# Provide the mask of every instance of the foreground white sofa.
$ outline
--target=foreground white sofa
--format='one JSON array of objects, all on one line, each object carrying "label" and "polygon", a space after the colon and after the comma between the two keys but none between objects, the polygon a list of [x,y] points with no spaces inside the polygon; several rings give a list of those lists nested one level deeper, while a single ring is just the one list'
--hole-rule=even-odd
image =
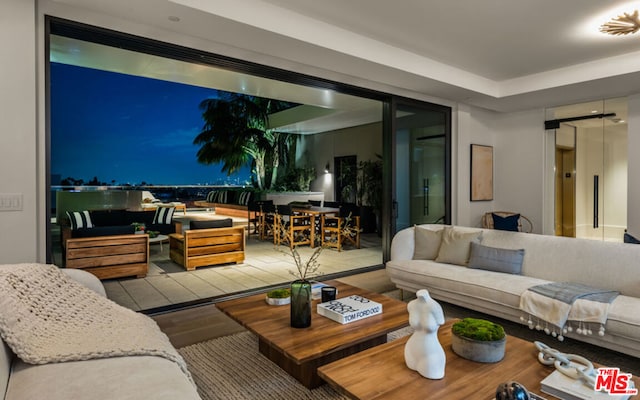
[{"label": "foreground white sofa", "polygon": [[[480,243],[485,246],[507,249],[524,249],[524,258],[520,274],[497,272],[422,259],[414,259],[415,243],[415,228],[411,227],[398,232],[393,239],[391,249],[391,258],[385,266],[391,280],[398,288],[413,292],[426,287],[434,298],[505,319],[521,323],[520,297],[523,292],[535,285],[551,282],[574,282],[598,288],[619,291],[620,295],[610,305],[605,335],[579,335],[575,331],[564,335],[640,358],[640,245],[594,241],[589,240],[475,228],[452,227],[462,232],[482,231]],[[435,231],[443,229],[443,225],[419,225],[419,228]]]},{"label": "foreground white sofa", "polygon": [[[100,400],[105,399],[123,400],[130,399],[200,399],[196,389],[176,363],[158,356],[127,356],[34,365],[28,364],[17,358],[3,340],[0,344],[0,399],[10,400],[23,399],[71,400],[82,399]],[[62,270],[72,278],[105,297],[104,288],[99,280],[90,273],[80,270],[66,270]],[[148,335],[150,332],[140,331],[140,336]]]}]

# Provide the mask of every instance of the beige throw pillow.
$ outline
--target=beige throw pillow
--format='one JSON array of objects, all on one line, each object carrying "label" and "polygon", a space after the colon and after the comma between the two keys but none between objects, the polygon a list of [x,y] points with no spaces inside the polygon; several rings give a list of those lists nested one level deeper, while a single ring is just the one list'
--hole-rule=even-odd
[{"label": "beige throw pillow", "polygon": [[470,255],[471,241],[479,242],[481,239],[482,231],[464,231],[451,227],[445,227],[442,236],[442,240],[436,260],[434,261],[439,262],[466,266],[468,263]]},{"label": "beige throw pillow", "polygon": [[423,227],[415,226],[414,230],[415,232],[415,237],[414,254],[413,259],[420,260],[433,260],[437,257],[441,242],[443,229],[433,230]]}]

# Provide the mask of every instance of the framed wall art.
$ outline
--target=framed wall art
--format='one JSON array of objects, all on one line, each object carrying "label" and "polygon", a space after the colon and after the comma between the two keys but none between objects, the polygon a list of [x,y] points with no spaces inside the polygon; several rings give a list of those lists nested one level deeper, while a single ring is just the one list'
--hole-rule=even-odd
[{"label": "framed wall art", "polygon": [[493,147],[484,145],[471,144],[471,160],[470,183],[470,201],[488,201],[493,200]]}]

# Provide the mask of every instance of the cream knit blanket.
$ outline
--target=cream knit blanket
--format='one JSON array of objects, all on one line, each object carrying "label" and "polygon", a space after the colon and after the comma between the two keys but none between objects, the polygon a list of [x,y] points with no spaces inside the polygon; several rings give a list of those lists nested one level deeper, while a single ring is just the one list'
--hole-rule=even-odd
[{"label": "cream knit blanket", "polygon": [[120,306],[70,278],[55,266],[42,264],[0,265],[0,335],[17,356],[26,363],[41,364],[123,356],[138,356],[147,355],[164,357],[178,364],[187,377],[191,380],[191,376],[183,359],[151,318]]}]

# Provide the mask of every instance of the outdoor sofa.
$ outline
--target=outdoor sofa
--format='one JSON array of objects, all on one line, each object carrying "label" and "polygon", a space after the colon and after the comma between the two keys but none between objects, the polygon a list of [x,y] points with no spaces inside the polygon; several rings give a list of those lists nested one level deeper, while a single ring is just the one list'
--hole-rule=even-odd
[{"label": "outdoor sofa", "polygon": [[254,191],[243,189],[218,189],[210,191],[207,195],[206,199],[194,202],[195,207],[214,209],[216,215],[221,215],[244,218],[255,218],[255,213],[249,211],[249,203],[256,200]]},{"label": "outdoor sofa", "polygon": [[[132,276],[139,278],[145,277],[148,271],[149,249],[149,239],[145,232],[154,231],[167,235],[175,232],[176,227],[173,221],[174,207],[160,207],[155,212],[143,211],[113,210],[100,210],[67,212],[67,221],[61,221],[61,231],[64,263],[67,268],[82,269],[92,273],[101,279],[105,279]],[[136,226],[144,226],[144,231],[140,230],[136,231]]]},{"label": "outdoor sofa", "polygon": [[[398,288],[414,292],[425,288],[436,299],[523,324],[529,324],[530,315],[521,309],[521,298],[530,287],[553,282],[570,282],[604,290],[618,291],[619,295],[608,305],[608,314],[601,336],[598,324],[589,324],[589,331],[575,329],[562,335],[640,358],[640,245],[619,243],[487,229],[426,224],[404,229],[396,233],[392,241],[390,261],[386,262],[386,270],[391,280]],[[547,326],[533,317],[533,325]],[[553,344],[554,337],[549,336],[549,345]]]},{"label": "outdoor sofa", "polygon": [[[9,400],[39,399],[56,400],[82,399],[103,400],[112,399],[125,400],[144,399],[167,400],[196,400],[200,398],[183,361],[154,321],[144,315],[124,308],[106,299],[104,287],[96,277],[84,271],[60,269],[54,266],[41,264],[17,264],[13,265],[0,265],[0,305],[0,331],[5,339],[0,342],[0,399]],[[11,294],[6,290],[15,270],[23,270],[22,280],[31,283],[30,287]],[[16,325],[28,328],[31,337],[44,346],[33,346],[33,342],[25,339]],[[35,301],[28,302],[17,300],[22,293]],[[22,310],[22,320],[16,323],[15,315],[21,315],[17,310]],[[47,313],[29,313],[29,309],[40,310]],[[48,293],[40,287],[51,289]]]},{"label": "outdoor sofa", "polygon": [[182,266],[187,270],[194,270],[198,267],[231,263],[242,263],[245,258],[245,226],[234,226],[231,218],[220,220],[206,220],[202,221],[194,220],[190,222],[190,228],[182,233],[169,234],[170,250],[170,259]]}]

